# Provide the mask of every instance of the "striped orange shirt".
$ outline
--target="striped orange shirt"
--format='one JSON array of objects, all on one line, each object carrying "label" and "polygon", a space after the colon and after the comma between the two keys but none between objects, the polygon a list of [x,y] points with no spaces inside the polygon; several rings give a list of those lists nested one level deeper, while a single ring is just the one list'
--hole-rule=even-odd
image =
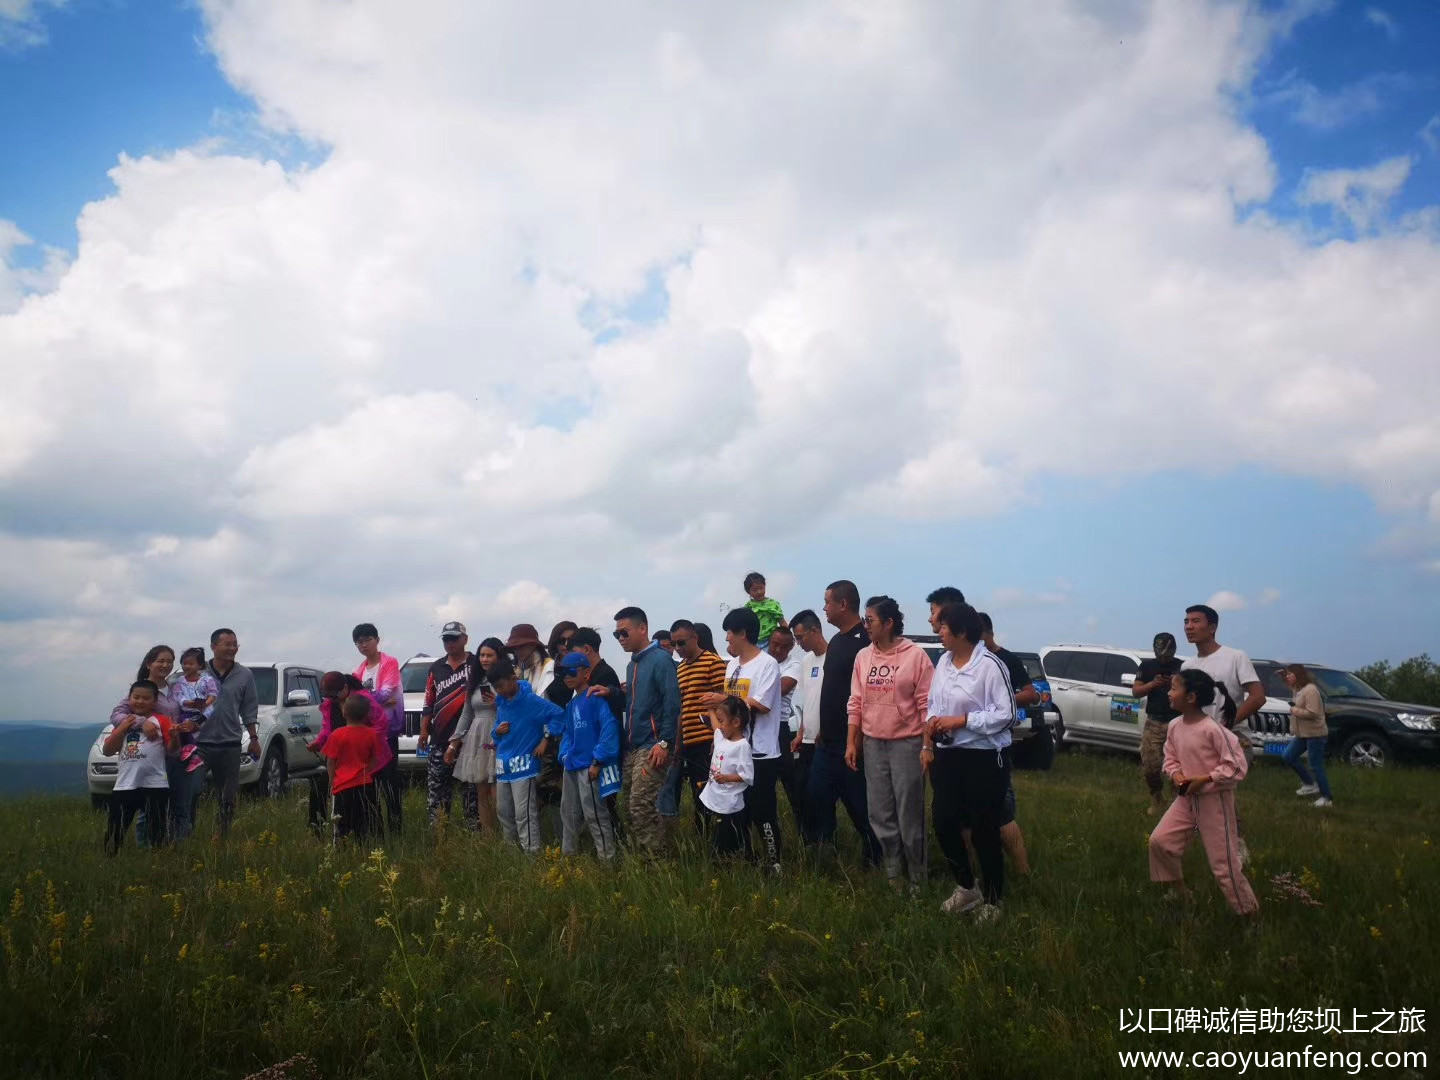
[{"label": "striped orange shirt", "polygon": [[689,746],[712,742],[714,737],[708,718],[709,707],[700,703],[700,698],[707,693],[725,693],[726,661],[712,652],[703,652],[694,660],[680,662],[677,672],[681,696],[681,720],[683,745]]}]

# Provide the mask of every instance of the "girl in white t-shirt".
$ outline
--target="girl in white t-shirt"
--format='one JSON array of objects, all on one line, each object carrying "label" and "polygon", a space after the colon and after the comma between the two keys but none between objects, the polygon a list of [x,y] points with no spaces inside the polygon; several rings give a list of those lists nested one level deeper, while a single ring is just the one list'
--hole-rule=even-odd
[{"label": "girl in white t-shirt", "polygon": [[731,856],[742,852],[749,858],[750,840],[745,810],[745,791],[754,782],[755,768],[750,742],[751,712],[744,699],[731,695],[711,710],[710,719],[715,732],[708,781],[701,790],[700,802],[716,816],[713,833],[713,848],[717,856]]}]

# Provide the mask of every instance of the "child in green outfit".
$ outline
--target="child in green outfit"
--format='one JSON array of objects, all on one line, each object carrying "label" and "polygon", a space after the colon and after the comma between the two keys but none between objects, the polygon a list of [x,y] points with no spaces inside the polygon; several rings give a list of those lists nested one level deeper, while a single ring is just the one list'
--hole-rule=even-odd
[{"label": "child in green outfit", "polygon": [[763,651],[772,633],[784,619],[781,603],[766,596],[766,579],[759,572],[750,572],[745,577],[743,587],[750,598],[744,606],[756,613],[759,623],[759,631],[757,644]]}]

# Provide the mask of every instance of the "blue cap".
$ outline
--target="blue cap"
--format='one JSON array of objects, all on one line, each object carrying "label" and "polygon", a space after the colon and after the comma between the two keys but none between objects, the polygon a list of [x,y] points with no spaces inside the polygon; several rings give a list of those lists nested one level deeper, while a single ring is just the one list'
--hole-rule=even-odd
[{"label": "blue cap", "polygon": [[590,668],[590,662],[584,653],[573,651],[564,656],[561,662],[561,667],[569,673],[573,673],[581,669],[586,669]]}]

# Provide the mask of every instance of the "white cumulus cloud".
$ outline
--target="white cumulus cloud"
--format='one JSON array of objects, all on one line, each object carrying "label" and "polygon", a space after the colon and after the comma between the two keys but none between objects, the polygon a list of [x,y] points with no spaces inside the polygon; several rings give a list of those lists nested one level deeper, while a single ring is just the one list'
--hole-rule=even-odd
[{"label": "white cumulus cloud", "polygon": [[[8,421],[0,430],[0,535],[12,556],[0,573],[0,672],[84,640],[99,664],[121,671],[159,634],[201,642],[218,616],[270,652],[291,648],[325,661],[353,622],[374,619],[396,641],[429,641],[445,618],[462,617],[476,633],[583,611],[600,621],[625,599],[651,604],[658,618],[705,610],[710,582],[732,599],[759,543],[790,546],[781,564],[802,566],[802,542],[840,526],[874,545],[900,521],[971,521],[1031,498],[1033,480],[1249,465],[1362,486],[1391,512],[1419,514],[1440,489],[1440,395],[1433,355],[1440,286],[1440,241],[1423,227],[1382,227],[1379,209],[1403,181],[1402,165],[1311,175],[1308,193],[1366,221],[1367,236],[1327,244],[1260,211],[1276,184],[1267,144],[1236,112],[1274,29],[1232,4],[758,3],[720,6],[203,0],[208,42],[228,79],[254,99],[265,123],[328,149],[305,168],[195,148],[117,161],[114,194],[83,209],[74,261],[22,287],[14,259],[1,251],[0,352]],[[1176,438],[1184,424],[1159,399],[1204,417],[1204,439]],[[42,687],[5,708],[38,710]]]}]

